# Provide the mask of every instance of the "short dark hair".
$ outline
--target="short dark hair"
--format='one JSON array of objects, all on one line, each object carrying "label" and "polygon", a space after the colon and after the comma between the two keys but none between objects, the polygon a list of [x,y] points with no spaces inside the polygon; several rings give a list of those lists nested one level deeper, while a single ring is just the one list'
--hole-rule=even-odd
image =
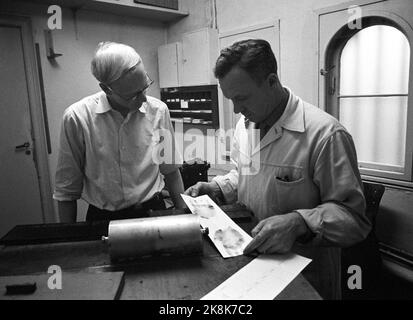
[{"label": "short dark hair", "polygon": [[215,77],[219,79],[223,78],[234,66],[237,66],[244,70],[256,81],[260,83],[271,73],[277,74],[277,62],[270,45],[267,41],[260,39],[249,39],[236,42],[230,46],[222,49],[216,63],[214,70]]}]

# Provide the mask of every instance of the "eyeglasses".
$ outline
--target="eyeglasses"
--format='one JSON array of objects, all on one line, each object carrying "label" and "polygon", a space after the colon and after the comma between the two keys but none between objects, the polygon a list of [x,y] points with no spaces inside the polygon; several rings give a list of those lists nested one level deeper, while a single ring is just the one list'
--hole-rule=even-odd
[{"label": "eyeglasses", "polygon": [[106,86],[112,94],[113,93],[114,93],[124,100],[128,102],[133,101],[137,99],[141,96],[141,94],[149,88],[154,82],[155,81],[151,79],[147,73],[146,72],[147,82],[146,86],[139,91],[135,93],[132,97],[128,98],[126,98],[121,95],[113,90],[110,86]]}]

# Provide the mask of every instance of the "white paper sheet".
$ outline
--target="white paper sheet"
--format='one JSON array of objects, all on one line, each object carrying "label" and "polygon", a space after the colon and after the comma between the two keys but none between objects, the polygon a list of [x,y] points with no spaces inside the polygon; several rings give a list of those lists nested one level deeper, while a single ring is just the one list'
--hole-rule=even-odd
[{"label": "white paper sheet", "polygon": [[200,300],[273,300],[312,260],[292,253],[284,255],[262,255],[258,257],[251,262],[202,298]]},{"label": "white paper sheet", "polygon": [[188,109],[189,105],[188,106],[188,101],[184,100],[180,100],[180,103],[181,109]]},{"label": "white paper sheet", "polygon": [[201,227],[209,229],[209,237],[224,258],[232,257],[242,255],[244,249],[252,239],[251,237],[220,209],[218,205],[207,195],[200,196],[195,198],[181,194],[181,196],[193,214],[197,214],[200,218]]}]

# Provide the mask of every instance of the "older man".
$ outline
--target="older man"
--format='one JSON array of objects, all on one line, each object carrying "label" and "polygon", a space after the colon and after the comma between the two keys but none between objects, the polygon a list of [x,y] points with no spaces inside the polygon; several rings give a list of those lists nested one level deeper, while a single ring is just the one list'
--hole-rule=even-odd
[{"label": "older man", "polygon": [[[159,163],[154,155],[161,138],[158,132],[170,132],[173,138],[173,131],[167,106],[158,99],[146,95],[146,91],[153,82],[147,73],[141,58],[135,50],[127,45],[110,42],[99,43],[91,64],[92,72],[103,91],[87,97],[72,105],[64,111],[60,140],[60,147],[56,175],[54,197],[58,202],[60,218],[62,222],[76,222],[76,200],[82,197],[89,205],[86,220],[106,220],[141,217],[146,216],[148,210],[165,208],[161,192],[166,184],[176,207],[185,207],[180,195],[184,190],[181,176],[178,167],[180,159],[173,163]],[[174,150],[174,139],[169,139],[173,145],[168,150]]]},{"label": "older man", "polygon": [[[185,191],[192,196],[205,193],[230,202],[238,200],[251,209],[260,221],[252,231],[253,239],[243,253],[284,253],[292,250],[314,260],[306,271],[307,277],[325,298],[340,298],[340,247],[349,246],[363,239],[370,230],[370,224],[365,215],[365,203],[354,144],[350,135],[336,119],[316,107],[304,102],[290,90],[282,86],[277,75],[277,62],[269,44],[263,40],[244,40],[222,50],[215,67],[215,74],[219,81],[223,94],[234,103],[234,112],[243,114],[236,127],[232,157],[238,168],[223,176],[218,176],[208,183],[199,183]],[[241,170],[250,167],[258,172]]]}]

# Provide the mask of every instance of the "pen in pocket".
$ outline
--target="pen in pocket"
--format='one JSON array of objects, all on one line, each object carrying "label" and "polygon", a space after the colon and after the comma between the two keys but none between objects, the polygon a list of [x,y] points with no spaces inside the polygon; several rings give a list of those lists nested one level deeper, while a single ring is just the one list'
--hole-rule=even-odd
[{"label": "pen in pocket", "polygon": [[288,176],[280,177],[277,176],[276,179],[282,181],[286,182],[290,182],[290,178]]}]

